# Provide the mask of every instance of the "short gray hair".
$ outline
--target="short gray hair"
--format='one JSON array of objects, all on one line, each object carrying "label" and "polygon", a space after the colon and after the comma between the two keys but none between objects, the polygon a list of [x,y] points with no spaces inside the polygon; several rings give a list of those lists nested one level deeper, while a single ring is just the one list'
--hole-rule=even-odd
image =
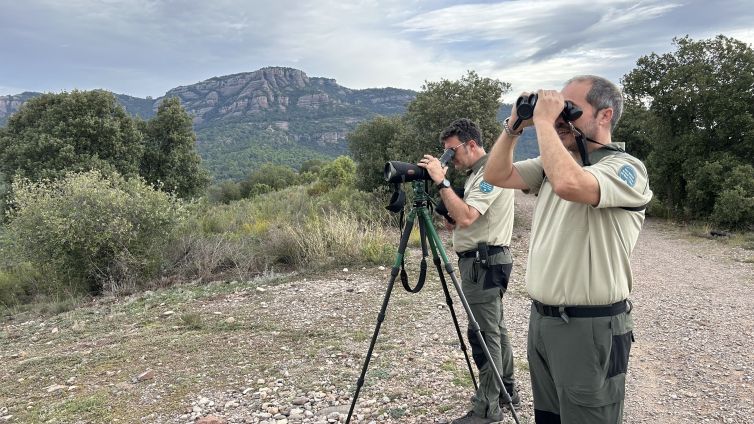
[{"label": "short gray hair", "polygon": [[609,108],[613,108],[613,115],[611,121],[611,132],[614,130],[623,112],[623,96],[620,89],[613,83],[605,78],[593,75],[581,75],[571,78],[566,82],[566,86],[574,82],[590,82],[592,85],[586,96],[587,102],[595,108],[595,116],[598,111],[604,109]]}]

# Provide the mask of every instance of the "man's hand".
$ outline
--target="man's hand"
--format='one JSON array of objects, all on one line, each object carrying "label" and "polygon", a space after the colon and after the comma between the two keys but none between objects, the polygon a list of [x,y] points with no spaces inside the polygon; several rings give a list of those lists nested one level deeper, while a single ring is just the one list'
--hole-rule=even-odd
[{"label": "man's hand", "polygon": [[[525,128],[533,125],[533,119],[529,119],[524,121],[520,123],[518,127],[514,129],[513,126],[516,122],[518,118],[516,105],[514,102],[509,120],[509,124],[512,131],[517,131],[515,132],[521,131]],[[523,97],[527,98],[531,94],[527,92],[522,92],[519,97]]]},{"label": "man's hand", "polygon": [[447,167],[442,167],[438,159],[431,155],[424,155],[422,159],[419,161],[418,166],[425,168],[428,172],[431,178],[434,182],[436,184],[440,183],[445,177],[447,171]]},{"label": "man's hand", "polygon": [[538,99],[534,111],[533,120],[537,123],[554,125],[564,108],[565,100],[560,92],[553,90],[538,90]]}]

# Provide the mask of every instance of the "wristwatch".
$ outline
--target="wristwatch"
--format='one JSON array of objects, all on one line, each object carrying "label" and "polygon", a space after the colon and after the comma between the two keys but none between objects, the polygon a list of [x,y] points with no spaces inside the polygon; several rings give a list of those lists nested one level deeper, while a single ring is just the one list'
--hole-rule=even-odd
[{"label": "wristwatch", "polygon": [[439,183],[435,185],[438,189],[438,191],[439,191],[446,188],[451,188],[451,184],[449,180],[445,178]]}]

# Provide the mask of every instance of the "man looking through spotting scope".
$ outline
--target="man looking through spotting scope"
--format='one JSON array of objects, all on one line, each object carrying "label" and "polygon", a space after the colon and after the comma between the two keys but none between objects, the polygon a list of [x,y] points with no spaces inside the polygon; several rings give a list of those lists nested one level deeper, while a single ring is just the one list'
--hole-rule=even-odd
[{"label": "man looking through spotting scope", "polygon": [[[482,144],[480,131],[476,124],[468,119],[458,119],[441,133],[440,139],[445,149],[452,149],[455,153],[452,162],[456,168],[469,171],[469,175],[465,182],[463,199],[456,194],[445,177],[446,169],[442,167],[438,159],[426,154],[417,165],[425,168],[439,190],[440,196],[454,224],[450,224],[453,234],[453,247],[459,257],[459,267],[462,283],[462,292],[467,299],[474,317],[478,322],[482,335],[514,406],[521,402],[515,386],[513,371],[513,355],[504,319],[502,297],[506,290],[512,268],[512,258],[509,246],[512,234],[514,205],[513,191],[496,187],[483,179],[483,172],[488,158]],[[479,371],[479,387],[473,398],[473,409],[465,416],[453,421],[454,424],[466,424],[489,423],[502,420],[501,406],[505,405],[494,370],[488,362],[475,332],[469,328],[468,335],[474,361]]]},{"label": "man looking through spotting scope", "polygon": [[[533,301],[530,314],[527,351],[532,384],[536,423],[604,424],[622,422],[625,380],[633,334],[631,306],[627,299],[632,287],[632,275],[629,260],[644,220],[644,208],[652,197],[645,165],[623,150],[623,143],[612,142],[611,134],[621,115],[624,100],[618,87],[604,78],[587,75],[570,79],[561,91],[538,90],[532,119],[518,119],[525,109],[514,108],[491,152],[483,177],[497,186],[521,189],[538,195],[533,217],[526,276],[527,290]],[[536,130],[541,157],[513,163],[513,149],[523,128],[533,124]],[[571,105],[581,109],[582,114],[567,113]]]}]

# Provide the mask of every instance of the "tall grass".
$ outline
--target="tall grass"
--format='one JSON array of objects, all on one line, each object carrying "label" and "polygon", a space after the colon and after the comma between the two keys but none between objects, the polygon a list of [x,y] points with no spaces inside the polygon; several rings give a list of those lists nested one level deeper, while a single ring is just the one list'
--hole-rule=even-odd
[{"label": "tall grass", "polygon": [[293,186],[277,192],[273,192],[225,205],[199,204],[195,206],[189,223],[172,249],[173,273],[183,278],[207,280],[221,278],[248,279],[277,268],[282,270],[319,269],[357,263],[389,263],[393,249],[387,224],[387,214],[381,206],[384,200],[352,188],[340,187],[316,196],[308,195],[308,186]]}]

